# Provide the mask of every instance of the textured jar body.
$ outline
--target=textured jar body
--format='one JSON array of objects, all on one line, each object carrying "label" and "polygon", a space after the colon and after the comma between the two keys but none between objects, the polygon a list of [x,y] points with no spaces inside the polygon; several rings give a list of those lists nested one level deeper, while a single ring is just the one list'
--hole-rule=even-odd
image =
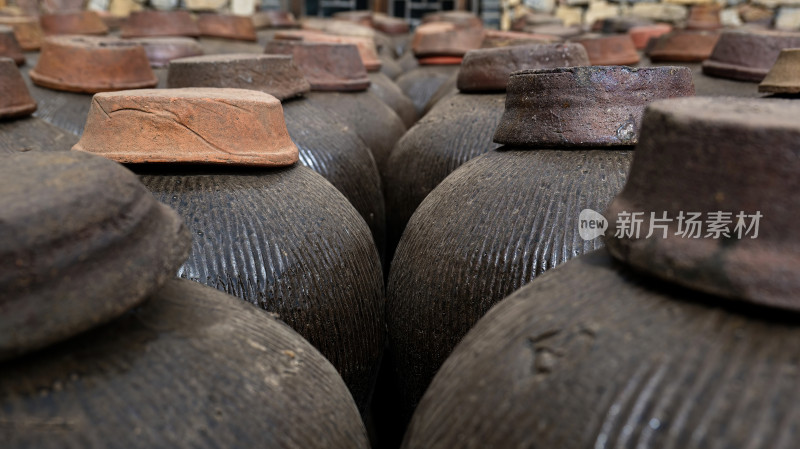
[{"label": "textured jar body", "polygon": [[459,168],[439,185],[421,204],[409,222],[393,260],[387,292],[387,315],[391,356],[396,366],[406,408],[411,409],[416,405],[436,372],[458,342],[492,305],[545,271],[576,256],[602,246],[600,239],[583,240],[578,231],[580,211],[587,208],[602,211],[624,185],[633,151],[605,150],[560,151],[556,150],[525,150],[503,147],[476,158]]},{"label": "textured jar body", "polygon": [[418,116],[422,116],[426,106],[438,89],[459,70],[460,65],[426,65],[411,69],[396,79],[396,83],[400,88],[412,101],[417,111]]},{"label": "textured jar body", "polygon": [[368,73],[371,83],[369,88],[369,92],[376,96],[389,106],[398,116],[402,121],[406,128],[410,128],[415,122],[417,118],[417,113],[413,103],[397,85],[386,75],[380,72],[372,72]]},{"label": "textured jar body", "polygon": [[271,170],[255,169],[193,168],[185,166],[134,166],[142,181],[158,199],[175,209],[184,219],[192,234],[192,249],[188,260],[179,271],[180,276],[217,288],[276,314],[323,353],[339,371],[359,405],[363,405],[369,395],[384,344],[384,327],[381,266],[368,226],[347,199],[320,175],[305,167],[299,166]]}]

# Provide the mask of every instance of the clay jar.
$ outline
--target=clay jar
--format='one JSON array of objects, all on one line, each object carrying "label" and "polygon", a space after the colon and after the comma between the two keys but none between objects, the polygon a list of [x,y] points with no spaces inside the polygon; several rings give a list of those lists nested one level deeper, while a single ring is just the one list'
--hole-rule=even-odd
[{"label": "clay jar", "polygon": [[339,115],[356,133],[371,150],[382,177],[385,177],[387,160],[394,144],[406,131],[405,125],[393,110],[378,98],[367,91],[370,82],[355,46],[351,45],[307,42],[273,41],[266,46],[265,53],[278,54],[290,54],[311,85],[311,92],[305,95],[309,103],[330,113]]},{"label": "clay jar", "polygon": [[4,25],[0,25],[0,58],[10,58],[18,65],[23,65],[25,62],[25,57],[19,44],[16,38],[12,27]]},{"label": "clay jar", "polygon": [[790,32],[759,30],[726,30],[721,35],[709,59],[703,62],[703,73],[710,76],[715,76],[745,81],[760,82],[766,75],[777,59],[780,52],[783,48],[793,48],[800,47],[800,32]]},{"label": "clay jar", "polygon": [[[610,250],[618,211],[641,211],[646,218],[641,238],[620,238],[621,264],[602,250],[578,258],[542,276],[493,308],[467,335],[440,370],[423,399],[406,436],[404,448],[497,447],[558,447],[566,449],[635,446],[645,449],[723,447],[747,447],[759,435],[770,435],[769,447],[790,448],[795,444],[792,436],[798,424],[797,379],[791,368],[798,356],[796,346],[787,344],[800,336],[799,315],[759,304],[798,305],[797,287],[785,282],[796,280],[796,197],[785,193],[796,186],[799,172],[794,143],[800,133],[795,119],[800,107],[785,100],[738,100],[698,98],[653,103],[644,117],[642,136],[625,190],[613,203],[605,236]],[[645,238],[652,211],[658,219],[677,210],[701,212],[701,216],[729,210],[762,213],[758,238],[736,237],[731,223],[732,238],[685,238],[675,235],[677,219],[668,224],[667,238],[658,227],[653,237]],[[702,283],[701,289],[655,278],[672,279],[674,269]],[[728,263],[742,244],[756,268]],[[708,264],[695,264],[695,256],[711,250],[721,257]],[[643,271],[638,263],[646,246],[652,251],[646,259],[657,263]],[[722,266],[738,271],[733,277],[720,277],[714,271]],[[688,250],[675,259],[666,248],[678,244]],[[739,295],[749,292],[744,303],[728,296],[733,285]],[[757,276],[763,289],[748,289]],[[781,183],[763,182],[777,176]]]},{"label": "clay jar", "polygon": [[549,44],[474,50],[467,53],[458,76],[458,86],[460,92],[441,101],[399,140],[390,157],[388,165],[391,169],[386,179],[387,203],[387,227],[389,231],[389,247],[393,249],[397,245],[407,222],[423,199],[443,180],[457,168],[469,160],[499,146],[492,142],[493,136],[505,108],[507,80],[510,74],[518,70],[562,66],[584,66],[590,64],[585,51],[579,44]]},{"label": "clay jar", "polygon": [[287,132],[280,103],[275,97],[254,90],[194,88],[190,89],[143,90],[96,94],[83,137],[74,149],[98,153],[129,165],[159,200],[176,209],[184,219],[193,237],[190,259],[178,270],[180,276],[217,288],[274,313],[312,343],[338,369],[359,405],[363,407],[370,393],[383,346],[382,277],[379,259],[369,228],[346,198],[318,173],[297,164],[298,152]]},{"label": "clay jar", "polygon": [[[578,233],[578,218],[583,209],[603,210],[624,185],[635,140],[604,140],[596,134],[601,128],[613,136],[619,128],[629,128],[637,135],[640,118],[648,100],[694,94],[689,68],[665,67],[638,70],[621,67],[575,67],[571,68],[518,71],[510,77],[507,89],[506,109],[493,139],[504,146],[475,158],[454,171],[428,195],[408,222],[392,263],[387,291],[387,319],[390,354],[397,369],[398,388],[404,397],[406,410],[412,410],[446,357],[476,321],[496,302],[547,270],[581,254],[602,246],[600,240],[584,240]],[[564,141],[536,138],[559,131],[559,124],[540,120],[542,116],[563,117],[566,127],[569,120],[562,110],[567,103],[593,127],[583,127],[583,137],[569,137]],[[562,73],[574,73],[574,83],[561,85],[555,92],[538,89],[560,77]],[[588,122],[601,111],[609,118],[616,116],[615,123]],[[575,148],[575,142],[582,142],[582,148]]]},{"label": "clay jar", "polygon": [[[180,216],[155,200],[128,169],[103,158],[79,152],[29,153],[4,157],[1,165],[3,254],[0,302],[3,306],[0,373],[0,403],[6,421],[26,424],[5,426],[0,431],[5,446],[51,448],[74,446],[89,448],[127,447],[131,448],[186,447],[187,437],[194,434],[192,446],[204,448],[256,445],[266,440],[277,447],[368,448],[366,433],[350,393],[333,366],[303,338],[269,314],[221,292],[190,281],[170,279],[186,256],[190,239]],[[26,356],[7,359],[24,351]],[[211,427],[213,432],[195,433]]]},{"label": "clay jar", "polygon": [[222,87],[258,90],[272,95],[281,100],[286,126],[290,136],[299,149],[299,161],[324,176],[349,200],[369,226],[381,256],[385,245],[385,212],[380,176],[370,150],[348,125],[334,114],[318,108],[304,98],[310,87],[297,66],[293,64],[291,55],[271,55],[235,54],[231,55],[213,55],[175,60],[170,64],[167,83],[170,88],[197,87]]}]

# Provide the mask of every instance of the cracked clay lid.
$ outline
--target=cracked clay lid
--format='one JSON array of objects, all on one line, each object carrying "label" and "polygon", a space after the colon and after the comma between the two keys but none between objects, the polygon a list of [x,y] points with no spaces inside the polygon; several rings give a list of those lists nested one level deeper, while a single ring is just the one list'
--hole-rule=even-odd
[{"label": "cracked clay lid", "polygon": [[285,41],[273,40],[268,43],[265,49],[265,54],[278,54],[289,55],[293,57],[294,64],[298,66],[314,91],[364,91],[370,86],[370,80],[357,49],[355,45],[297,41]]},{"label": "cracked clay lid", "polygon": [[639,270],[693,289],[724,297],[775,307],[800,310],[800,229],[797,225],[797,212],[800,208],[800,160],[797,143],[800,139],[800,103],[793,100],[695,97],[654,102],[645,111],[640,138],[626,186],[607,209],[608,229],[605,233],[605,244],[614,257]]},{"label": "cracked clay lid", "polygon": [[637,144],[642,114],[647,104],[657,99],[690,96],[694,95],[691,69],[684,67],[669,67],[634,68],[619,66],[591,66],[521,71],[511,74],[508,85],[505,110],[495,134],[494,141],[503,144],[542,148],[628,146]]},{"label": "cracked clay lid", "polygon": [[291,165],[298,161],[298,149],[290,139],[284,120],[280,100],[266,93],[241,89],[187,88],[183,89],[145,89],[96,94],[93,98],[83,135],[73,150],[95,153],[122,163],[187,163],[224,164],[275,167]]}]

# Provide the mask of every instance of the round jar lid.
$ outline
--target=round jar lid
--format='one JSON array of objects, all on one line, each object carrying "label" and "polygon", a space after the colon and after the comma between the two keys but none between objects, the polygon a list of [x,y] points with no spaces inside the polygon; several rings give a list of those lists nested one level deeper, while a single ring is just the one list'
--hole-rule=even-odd
[{"label": "round jar lid", "polygon": [[293,41],[278,41],[269,41],[265,49],[265,53],[291,55],[295,64],[299,67],[310,84],[313,91],[363,91],[369,87],[370,81],[356,46],[348,44],[337,44],[317,42]]}]

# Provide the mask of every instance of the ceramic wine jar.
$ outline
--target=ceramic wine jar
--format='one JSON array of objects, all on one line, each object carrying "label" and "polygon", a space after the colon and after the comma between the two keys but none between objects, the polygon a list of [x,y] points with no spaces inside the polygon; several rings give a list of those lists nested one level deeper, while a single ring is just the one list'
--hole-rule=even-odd
[{"label": "ceramic wine jar", "polygon": [[467,52],[458,75],[457,84],[460,92],[441,101],[398,141],[390,157],[388,166],[392,168],[386,179],[387,221],[390,249],[396,246],[409,219],[423,199],[446,177],[465,162],[497,147],[491,140],[505,108],[507,79],[512,72],[527,69],[581,66],[589,65],[588,55],[580,44],[554,44],[521,46],[474,50]]},{"label": "ceramic wine jar", "polygon": [[292,60],[292,56],[283,55],[232,54],[228,55],[212,55],[174,60],[170,63],[167,83],[170,88],[199,87],[220,87],[258,90],[272,95],[281,100],[286,126],[290,136],[299,149],[299,161],[324,176],[331,183],[349,200],[369,226],[381,256],[385,245],[385,209],[380,176],[371,151],[347,124],[334,113],[321,109],[304,98],[311,87]]},{"label": "ceramic wine jar", "polygon": [[507,88],[506,108],[493,139],[504,146],[477,157],[458,168],[426,197],[409,221],[393,259],[387,291],[387,320],[390,348],[406,410],[412,411],[443,361],[469,329],[492,305],[545,271],[576,256],[600,247],[601,242],[581,239],[577,231],[578,217],[583,209],[603,210],[624,185],[644,107],[654,99],[693,95],[690,69],[675,67],[636,69],[624,67],[576,67],[522,71],[511,74]]},{"label": "ceramic wine jar", "polygon": [[[607,212],[606,242],[613,258],[604,249],[575,259],[535,280],[493,308],[467,335],[440,370],[418,408],[405,440],[404,448],[499,447],[637,447],[642,449],[728,447],[792,448],[796,445],[798,381],[795,372],[800,321],[798,314],[796,196],[785,194],[799,187],[795,143],[800,135],[796,120],[800,107],[790,101],[697,98],[656,102],[647,110],[628,184]],[[637,237],[623,224],[624,235],[616,236],[622,211],[643,213],[642,233]],[[689,228],[679,229],[680,211],[699,213],[700,236],[680,234]],[[728,236],[708,232],[709,221],[721,223]],[[732,212],[730,223],[716,221],[712,213]],[[740,212],[745,216],[743,234],[737,233]],[[754,215],[760,214],[760,226],[754,226]],[[646,238],[652,223],[655,233]]]},{"label": "ceramic wine jar", "polygon": [[368,226],[346,198],[322,176],[298,164],[298,151],[287,131],[279,100],[262,92],[240,89],[193,88],[187,89],[137,90],[95,95],[83,137],[74,149],[93,152],[128,164],[159,200],[174,208],[183,217],[193,236],[190,258],[179,270],[179,275],[222,290],[276,314],[323,353],[340,372],[359,406],[363,407],[369,395],[384,343],[382,276],[378,255]]},{"label": "ceramic wine jar", "polygon": [[288,54],[293,56],[294,63],[299,67],[311,85],[311,91],[306,96],[308,102],[322,109],[339,115],[356,133],[371,150],[383,179],[385,175],[388,158],[393,146],[405,132],[406,128],[402,121],[392,109],[379,99],[367,91],[370,81],[356,47],[351,45],[296,41],[272,41],[266,45],[265,54]]}]

